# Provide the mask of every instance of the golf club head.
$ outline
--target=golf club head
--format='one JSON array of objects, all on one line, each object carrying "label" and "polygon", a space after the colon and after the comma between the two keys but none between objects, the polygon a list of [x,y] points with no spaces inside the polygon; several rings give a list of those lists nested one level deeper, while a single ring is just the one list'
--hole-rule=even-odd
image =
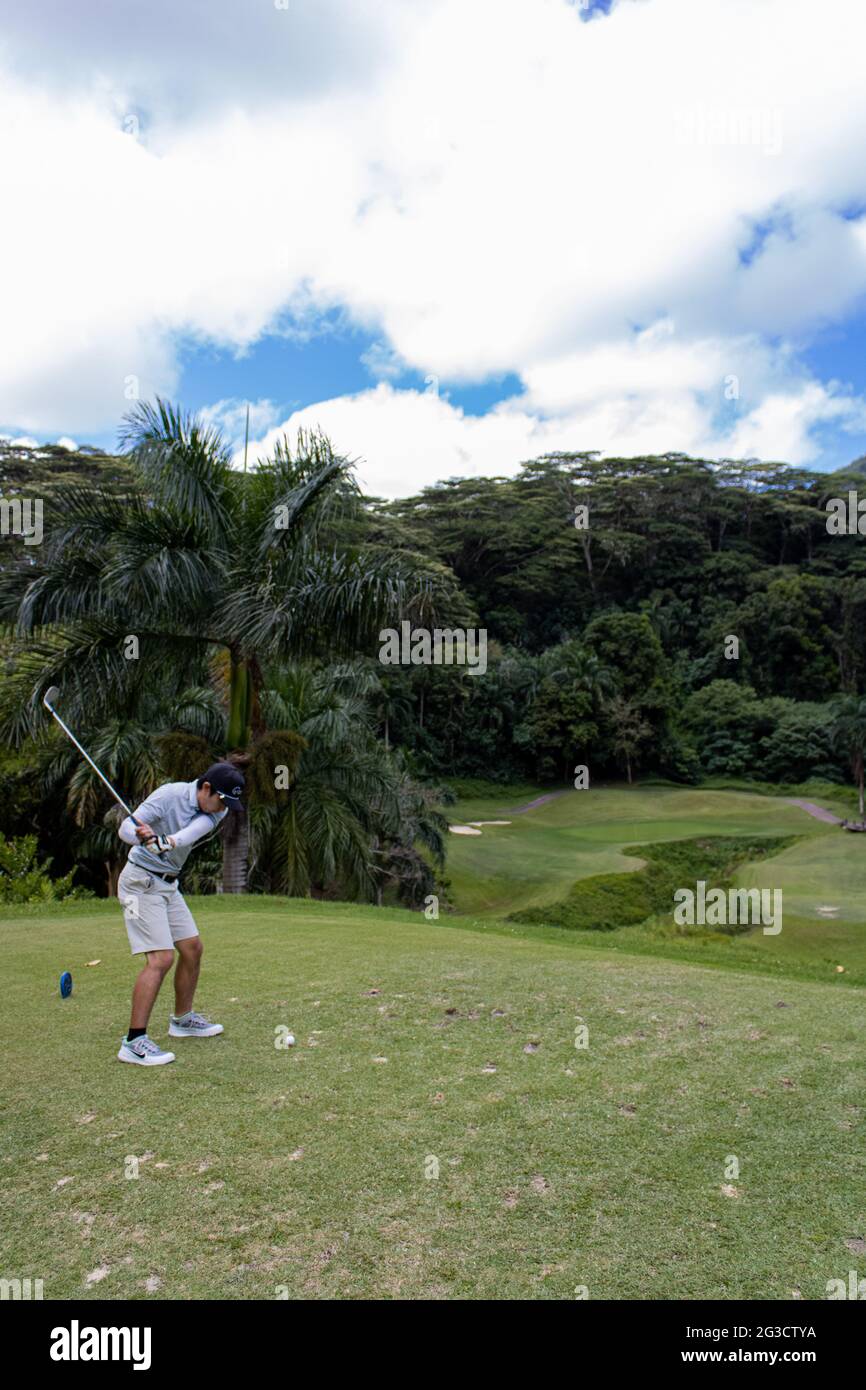
[{"label": "golf club head", "polygon": [[42,703],[47,708],[51,708],[61,693],[58,686],[50,686],[43,696]]}]

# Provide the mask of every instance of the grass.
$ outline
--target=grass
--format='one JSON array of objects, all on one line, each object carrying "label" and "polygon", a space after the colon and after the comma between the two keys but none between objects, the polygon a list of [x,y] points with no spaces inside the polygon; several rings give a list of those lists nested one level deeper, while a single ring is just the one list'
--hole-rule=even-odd
[{"label": "grass", "polygon": [[680,840],[700,835],[731,836],[841,835],[835,827],[823,824],[781,798],[772,799],[752,793],[655,786],[647,788],[613,787],[580,792],[570,789],[524,815],[513,815],[513,809],[544,793],[529,788],[523,803],[496,795],[461,801],[448,809],[449,820],[456,823],[511,816],[512,826],[484,828],[480,837],[450,836],[448,866],[457,911],[481,915],[505,915],[523,908],[545,905],[564,896],[579,877],[641,868],[641,860],[625,853],[626,847],[638,843]]},{"label": "grass", "polygon": [[[224,1299],[571,1299],[584,1286],[592,1299],[823,1299],[829,1279],[845,1278],[863,1250],[863,1073],[866,1049],[866,843],[812,818],[784,798],[733,788],[617,787],[567,793],[518,816],[542,789],[469,785],[451,820],[511,819],[474,837],[450,837],[451,896],[462,912],[433,922],[403,911],[264,898],[191,900],[208,946],[199,1005],[227,1026],[222,1038],[177,1042],[178,1062],[150,1073],[115,1061],[134,971],[117,906],[103,901],[3,911],[5,997],[0,1026],[7,1081],[2,1108],[5,1220],[0,1243],[3,1277],[42,1278],[47,1298]],[[706,875],[747,887],[782,887],[785,922],[780,936],[677,931],[661,907],[674,879]],[[163,1041],[171,998],[166,986],[151,1029]],[[61,1002],[56,982],[62,968],[74,973],[73,997]],[[296,1033],[295,1049],[274,1047],[281,1025]],[[835,919],[817,917],[819,902],[838,908]]]},{"label": "grass", "polygon": [[612,931],[628,925],[636,925],[655,915],[668,912],[677,887],[702,879],[709,887],[728,889],[734,871],[745,861],[754,862],[788,847],[793,837],[716,837],[702,837],[627,847],[629,856],[643,861],[642,867],[634,872],[596,875],[579,879],[564,899],[551,905],[527,909],[511,914],[510,920],[532,923],[550,923],[570,929]]},{"label": "grass", "polygon": [[[680,788],[659,784],[642,787],[611,787],[563,794],[521,816],[495,792],[448,808],[452,822],[510,818],[511,825],[484,827],[480,836],[449,838],[450,897],[455,909],[482,921],[488,931],[551,937],[544,924],[556,925],[616,927],[599,942],[590,931],[580,933],[587,948],[680,960],[785,978],[832,982],[843,975],[846,983],[866,985],[866,836],[853,835],[820,821],[787,800],[740,789]],[[783,889],[783,931],[777,936],[764,935],[760,928],[739,935],[674,929],[669,913],[660,914],[658,896],[646,892],[645,854],[672,871],[685,846],[701,837],[713,843],[752,844],[756,852],[730,874],[735,886]],[[700,865],[682,863],[680,886],[694,885]],[[825,904],[838,909],[835,917],[822,916],[816,909]],[[540,924],[518,928],[514,919]],[[666,869],[658,877],[668,889]],[[530,788],[527,802],[541,793]]]},{"label": "grass", "polygon": [[[405,912],[262,898],[192,900],[207,945],[199,1005],[227,1026],[220,1039],[178,1042],[178,1063],[149,1073],[115,1061],[134,969],[116,904],[99,902],[36,909],[2,919],[5,999],[0,1026],[4,1059],[2,1273],[44,1279],[45,1298],[272,1299],[285,1289],[290,1298],[571,1299],[585,1285],[592,1299],[823,1298],[828,1278],[847,1278],[863,1238],[863,1073],[866,1062],[866,995],[840,981],[822,984],[637,957],[612,949],[610,935],[514,927],[490,918],[427,920]],[[592,828],[601,856],[616,856],[619,834],[610,815]],[[56,977],[67,967],[76,981],[72,998],[60,1001]],[[170,997],[158,1002],[153,1033],[163,1041]],[[274,1049],[280,1024],[296,1032],[296,1049]],[[679,807],[662,807],[672,833],[681,824]],[[588,1026],[588,1048],[574,1046],[579,1024]],[[636,840],[632,816],[623,841]]]}]

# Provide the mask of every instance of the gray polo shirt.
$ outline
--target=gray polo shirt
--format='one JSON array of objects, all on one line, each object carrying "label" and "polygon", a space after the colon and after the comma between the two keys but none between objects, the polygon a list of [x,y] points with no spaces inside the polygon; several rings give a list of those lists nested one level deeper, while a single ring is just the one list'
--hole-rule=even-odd
[{"label": "gray polo shirt", "polygon": [[136,819],[149,825],[159,835],[168,835],[179,838],[179,842],[174,849],[160,855],[143,846],[138,839],[135,826],[130,818],[124,820],[119,829],[120,838],[133,846],[129,855],[129,861],[151,872],[176,873],[182,868],[194,844],[217,827],[227,814],[227,809],[215,814],[202,812],[197,801],[197,781],[168,783],[156,789],[134,812]]}]

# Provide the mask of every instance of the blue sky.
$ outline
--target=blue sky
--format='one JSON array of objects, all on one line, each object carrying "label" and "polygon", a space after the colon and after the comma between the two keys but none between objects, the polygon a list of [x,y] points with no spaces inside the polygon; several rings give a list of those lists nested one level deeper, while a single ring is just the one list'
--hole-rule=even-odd
[{"label": "blue sky", "polygon": [[[323,331],[303,343],[266,335],[241,358],[211,350],[193,350],[184,359],[179,396],[193,408],[205,407],[215,399],[257,400],[264,397],[273,401],[282,415],[322,400],[368,390],[376,378],[364,360],[378,339],[331,316],[325,319]],[[512,373],[469,384],[440,381],[440,390],[467,415],[482,415],[495,403],[521,393],[521,379]],[[429,389],[425,374],[409,368],[394,379],[395,386],[422,392]]]},{"label": "blue sky", "polygon": [[[20,215],[6,220],[1,268],[0,432],[12,438],[67,439],[111,447],[130,396],[161,394],[216,421],[239,446],[246,401],[252,402],[253,452],[266,452],[278,434],[318,424],[358,465],[364,487],[391,496],[446,477],[508,472],[548,449],[591,449],[620,454],[677,450],[707,457],[763,457],[828,470],[866,452],[866,165],[866,102],[860,69],[866,11],[849,0],[824,0],[821,43],[834,62],[815,62],[815,8],[804,0],[606,0],[587,8],[566,0],[400,0],[292,0],[285,9],[235,0],[151,0],[145,24],[138,6],[47,0],[38,7],[12,7],[0,23],[0,137],[6,186]],[[67,217],[30,217],[47,199]]]},{"label": "blue sky", "polygon": [[[220,400],[273,402],[281,419],[321,401],[369,390],[374,379],[363,359],[378,339],[331,316],[324,318],[322,331],[301,342],[267,334],[242,355],[209,347],[188,346],[181,354],[181,378],[175,396],[190,410],[201,410]],[[866,395],[866,315],[862,314],[817,333],[801,355],[806,366],[819,380],[839,379],[857,395]],[[522,387],[519,376],[508,373],[469,385],[440,379],[440,391],[467,415],[483,416],[494,404],[521,395]],[[848,433],[830,428],[822,432],[823,453],[813,466],[830,470],[866,453],[866,430]],[[423,392],[428,389],[421,372],[408,370],[393,382],[396,386]],[[107,449],[116,446],[116,433],[110,430],[89,435],[86,441]],[[229,434],[238,445],[242,434],[237,429]],[[12,433],[15,427],[9,423],[2,432]],[[733,408],[721,405],[721,414]],[[578,438],[572,447],[583,447]]]},{"label": "blue sky", "polygon": [[[286,414],[327,398],[367,390],[372,377],[363,360],[376,338],[345,325],[303,343],[293,343],[281,338],[265,337],[243,357],[212,351],[191,351],[184,361],[179,397],[193,409],[205,407],[217,397],[252,401],[267,396]],[[866,314],[861,312],[848,320],[816,332],[810,344],[800,354],[805,366],[819,379],[837,378],[857,395],[866,395]],[[468,415],[483,415],[492,406],[522,393],[520,377],[509,373],[471,385],[440,381],[440,389]],[[821,466],[836,467],[866,452],[866,429],[850,435],[828,429],[825,436],[828,453]],[[408,371],[394,383],[402,387],[425,391],[425,378],[418,372]]]},{"label": "blue sky", "polygon": [[[281,418],[287,418],[295,411],[324,400],[369,390],[375,378],[363,359],[378,339],[332,314],[323,316],[321,330],[302,341],[266,334],[242,354],[212,346],[185,345],[180,353],[181,375],[174,397],[191,410],[202,410],[220,400],[233,400],[239,403],[271,400]],[[866,395],[866,314],[861,313],[816,333],[800,357],[818,380],[838,379],[856,395]],[[507,372],[473,384],[440,380],[440,391],[467,415],[482,416],[495,404],[522,394],[520,376]],[[814,466],[830,470],[866,453],[866,430],[850,433],[829,429],[822,432],[823,453]],[[117,445],[116,429],[95,430],[77,440],[110,449]],[[407,370],[393,383],[401,388],[424,392],[428,388],[420,371]],[[0,425],[0,432],[16,437],[21,433],[13,420]],[[228,430],[238,445],[241,432]],[[576,439],[573,448],[583,447]]]}]

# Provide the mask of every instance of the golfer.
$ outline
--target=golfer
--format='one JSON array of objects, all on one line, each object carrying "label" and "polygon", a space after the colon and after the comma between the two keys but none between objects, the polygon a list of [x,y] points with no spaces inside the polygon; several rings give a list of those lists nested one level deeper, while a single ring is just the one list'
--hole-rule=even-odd
[{"label": "golfer", "polygon": [[215,1036],[224,1028],[192,1010],[203,948],[196,924],[178,886],[178,876],[194,844],[215,831],[230,807],[240,807],[244,776],[229,762],[214,763],[198,780],[163,784],[134,811],[136,822],[128,816],[119,827],[120,838],[133,847],[118,882],[118,893],[133,954],[147,957],[133,989],[131,1023],[117,1055],[120,1061],[146,1066],[160,1065],[174,1061],[174,1053],[160,1049],[146,1034],[150,1016],[164,977],[174,963],[174,949],[179,953],[175,975],[175,1013],[170,1016],[169,1035],[174,1038]]}]

